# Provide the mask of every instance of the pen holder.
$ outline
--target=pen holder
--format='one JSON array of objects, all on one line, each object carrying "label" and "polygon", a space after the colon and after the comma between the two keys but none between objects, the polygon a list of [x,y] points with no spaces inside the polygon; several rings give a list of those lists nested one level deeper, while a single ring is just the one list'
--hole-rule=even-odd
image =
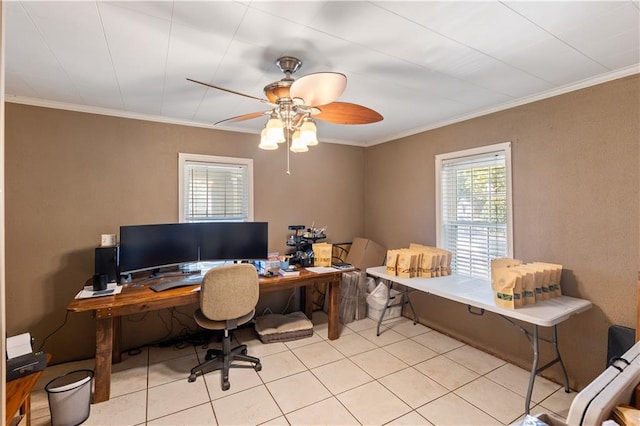
[{"label": "pen holder", "polygon": [[288,258],[287,260],[281,260],[280,263],[280,269],[285,270],[287,270],[290,266]]}]

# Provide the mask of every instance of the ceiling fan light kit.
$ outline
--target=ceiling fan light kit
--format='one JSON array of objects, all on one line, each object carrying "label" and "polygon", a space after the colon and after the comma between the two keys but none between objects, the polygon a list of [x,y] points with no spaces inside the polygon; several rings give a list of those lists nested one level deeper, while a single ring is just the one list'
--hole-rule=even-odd
[{"label": "ceiling fan light kit", "polygon": [[261,132],[261,137],[260,141],[259,148],[266,150],[274,150],[278,148],[278,144],[267,137],[267,130],[265,126]]},{"label": "ceiling fan light kit", "polygon": [[286,142],[291,152],[307,152],[310,146],[318,145],[317,130],[314,118],[320,120],[336,124],[367,124],[381,121],[384,117],[372,109],[352,103],[336,102],[346,88],[347,78],[344,74],[335,72],[321,72],[309,74],[295,80],[290,76],[302,66],[302,61],[292,56],[284,56],[276,59],[276,65],[286,76],[280,80],[264,86],[264,92],[267,99],[263,99],[189,78],[187,80],[215,89],[257,100],[271,106],[271,111],[255,112],[226,119],[216,123],[244,121],[269,114],[269,118],[261,132],[259,148],[267,150],[274,150],[278,148],[278,144]]},{"label": "ceiling fan light kit", "polygon": [[303,143],[307,146],[313,146],[318,145],[317,134],[317,129],[314,121],[310,118],[306,117],[300,127],[300,137]]},{"label": "ceiling fan light kit", "polygon": [[290,150],[297,153],[300,152],[306,152],[309,150],[308,146],[303,140],[301,137],[301,133],[300,130],[296,130],[293,134],[292,139]]},{"label": "ceiling fan light kit", "polygon": [[284,130],[284,125],[282,119],[274,111],[271,115],[265,126],[266,132],[266,138],[270,141],[277,145],[277,143],[282,143],[286,141]]}]

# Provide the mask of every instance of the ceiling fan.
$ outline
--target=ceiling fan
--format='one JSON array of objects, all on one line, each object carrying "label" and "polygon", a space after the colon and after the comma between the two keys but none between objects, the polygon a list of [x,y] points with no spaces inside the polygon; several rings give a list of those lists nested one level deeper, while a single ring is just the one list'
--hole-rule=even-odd
[{"label": "ceiling fan", "polygon": [[322,72],[309,74],[296,79],[290,77],[302,66],[302,61],[292,56],[282,56],[275,61],[276,65],[286,76],[280,80],[264,86],[265,99],[256,97],[207,83],[188,78],[186,80],[202,85],[259,101],[270,106],[270,110],[249,113],[222,120],[215,123],[236,122],[253,119],[265,115],[269,115],[269,119],[261,133],[261,141],[259,147],[265,149],[278,149],[278,143],[287,142],[292,152],[306,152],[309,146],[318,144],[314,120],[322,120],[330,123],[351,125],[373,123],[383,120],[382,115],[372,109],[356,104],[336,101],[346,88],[347,77],[343,74],[334,72]]}]

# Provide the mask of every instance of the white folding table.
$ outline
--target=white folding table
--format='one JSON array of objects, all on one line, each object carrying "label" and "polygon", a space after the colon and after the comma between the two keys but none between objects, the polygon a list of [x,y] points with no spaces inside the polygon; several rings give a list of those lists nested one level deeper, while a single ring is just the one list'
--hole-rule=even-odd
[{"label": "white folding table", "polygon": [[[489,280],[458,275],[452,275],[434,278],[403,278],[387,274],[385,265],[366,269],[367,274],[404,286],[406,291],[415,290],[431,294],[467,305],[469,312],[480,315],[487,311],[497,314],[519,329],[531,343],[533,350],[533,361],[525,404],[525,413],[528,414],[534,384],[535,376],[556,363],[560,364],[564,377],[565,392],[569,392],[568,376],[558,348],[557,325],[571,316],[590,309],[592,305],[590,301],[564,295],[514,309],[503,308],[495,304],[492,288]],[[539,344],[541,340],[553,344],[556,358],[539,368]],[[552,339],[550,340],[539,336],[538,330],[539,326],[552,328]],[[513,320],[521,321],[532,326],[531,332]],[[382,310],[380,319],[378,323],[378,335],[382,316],[386,310]],[[475,313],[472,308],[480,309]]]}]

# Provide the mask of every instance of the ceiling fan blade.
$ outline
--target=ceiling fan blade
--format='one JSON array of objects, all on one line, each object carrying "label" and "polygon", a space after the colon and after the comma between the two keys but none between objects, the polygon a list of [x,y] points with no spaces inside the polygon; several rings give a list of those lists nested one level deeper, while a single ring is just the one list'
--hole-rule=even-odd
[{"label": "ceiling fan blade", "polygon": [[369,108],[356,104],[344,102],[334,102],[317,108],[321,111],[317,114],[314,114],[313,118],[337,124],[365,124],[374,123],[383,120],[383,116],[377,112]]},{"label": "ceiling fan blade", "polygon": [[335,101],[344,91],[346,87],[347,79],[344,74],[331,72],[323,72],[319,73],[314,73],[306,75],[294,81],[290,89],[290,94],[291,98],[299,98],[303,99],[305,105],[312,106],[326,105]]},{"label": "ceiling fan blade", "polygon": [[271,112],[270,110],[268,111],[255,112],[229,118],[216,122],[215,125],[228,122],[236,122],[248,120],[259,117],[263,115],[269,114]]},{"label": "ceiling fan blade", "polygon": [[271,102],[265,99],[256,97],[239,92],[224,88],[211,84],[199,81],[193,79],[187,78],[187,80],[192,82],[223,91],[256,100],[264,103],[271,104]]}]

